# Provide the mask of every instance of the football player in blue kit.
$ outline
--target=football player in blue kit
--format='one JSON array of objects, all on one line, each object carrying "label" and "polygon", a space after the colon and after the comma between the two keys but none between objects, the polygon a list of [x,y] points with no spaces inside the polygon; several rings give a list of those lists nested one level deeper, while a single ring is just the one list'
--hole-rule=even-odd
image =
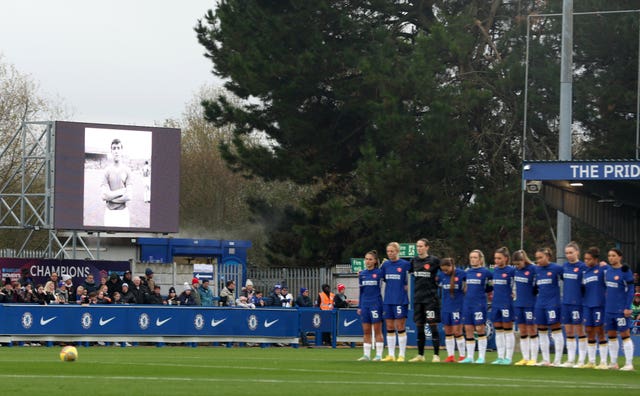
[{"label": "football player in blue kit", "polygon": [[[393,361],[404,362],[407,343],[407,336],[405,327],[408,310],[408,295],[407,291],[408,287],[407,279],[410,268],[410,263],[399,257],[400,245],[396,242],[392,242],[387,245],[386,250],[388,260],[383,263],[381,268],[384,278],[385,283],[384,300],[384,316],[386,324],[387,334],[388,354],[382,361]],[[399,350],[397,360],[395,356],[396,333],[397,337]]]},{"label": "football player in blue kit", "polygon": [[[604,276],[609,265],[600,265],[600,250],[596,247],[590,247],[583,255],[585,266],[585,270],[583,274],[583,282],[585,291],[583,301],[583,317],[584,317],[588,342],[587,348],[588,362],[583,365],[578,364],[578,368],[591,368],[608,369],[607,358],[607,341],[604,330],[604,310],[606,286]],[[596,342],[598,342],[598,348],[600,356],[600,365],[596,366]]]},{"label": "football player in blue kit", "polygon": [[467,288],[463,304],[463,322],[465,330],[466,346],[467,351],[465,359],[461,360],[460,363],[474,363],[475,344],[474,329],[477,334],[478,338],[478,358],[475,363],[484,365],[487,346],[486,328],[487,312],[487,294],[490,290],[489,282],[493,277],[491,273],[485,266],[484,254],[479,250],[474,250],[469,254],[469,258],[471,267],[466,270],[466,278]]},{"label": "football player in blue kit", "polygon": [[534,310],[534,315],[535,323],[539,331],[539,343],[542,356],[542,361],[537,365],[544,366],[551,366],[550,357],[550,342],[548,333],[548,329],[551,328],[555,351],[555,355],[553,366],[560,367],[564,345],[560,319],[560,281],[562,277],[563,270],[561,266],[551,261],[552,254],[550,248],[540,248],[535,252],[536,266],[535,283],[538,293]]},{"label": "football player in blue kit", "polygon": [[416,246],[417,256],[411,259],[411,265],[410,274],[414,277],[415,281],[413,291],[414,322],[417,330],[417,339],[418,355],[408,361],[411,362],[425,362],[424,349],[426,341],[425,329],[425,325],[429,325],[432,337],[433,349],[433,355],[432,362],[440,362],[439,353],[440,339],[438,325],[441,321],[440,312],[440,299],[438,295],[438,287],[437,278],[440,262],[439,258],[433,255],[429,254],[429,243],[427,239],[423,238],[416,242]]},{"label": "football player in blue kit", "polygon": [[372,329],[375,337],[376,355],[373,360],[377,362],[381,360],[384,347],[384,342],[382,330],[383,306],[383,302],[381,294],[381,285],[383,278],[383,273],[378,267],[379,261],[377,251],[370,251],[365,254],[365,265],[366,269],[361,271],[358,275],[360,291],[358,313],[361,317],[364,337],[363,344],[364,355],[358,361],[367,361],[371,360],[370,355],[372,347]]},{"label": "football player in blue kit", "polygon": [[520,348],[523,358],[514,365],[522,366],[524,365],[531,366],[535,366],[539,345],[537,331],[534,321],[534,309],[536,298],[536,293],[534,284],[535,280],[535,267],[524,250],[517,250],[512,257],[512,262],[516,268],[514,277],[515,289],[514,312],[520,335]]},{"label": "football player in blue kit", "polygon": [[625,359],[625,365],[619,370],[628,371],[633,371],[633,354],[634,346],[630,336],[630,327],[632,322],[631,313],[631,305],[634,295],[634,288],[633,275],[631,269],[626,265],[622,263],[622,251],[616,248],[613,248],[608,251],[608,259],[610,266],[605,273],[606,292],[605,305],[605,325],[609,339],[608,346],[610,361],[609,369],[618,369],[618,333],[622,340]]},{"label": "football player in blue kit", "polygon": [[438,283],[442,290],[442,305],[441,316],[444,327],[445,335],[445,343],[448,357],[444,361],[450,363],[456,362],[455,353],[456,343],[459,351],[459,360],[463,360],[465,356],[465,342],[462,331],[462,313],[466,273],[461,268],[456,268],[453,258],[444,258],[441,262],[438,277]]},{"label": "football player in blue kit", "polygon": [[490,318],[495,327],[496,334],[495,338],[498,357],[492,364],[505,365],[511,365],[515,344],[515,338],[513,330],[514,314],[512,302],[513,298],[513,287],[515,272],[515,268],[509,265],[510,253],[507,247],[501,247],[494,252],[493,291],[493,297]]},{"label": "football player in blue kit", "polygon": [[578,365],[582,365],[586,356],[587,340],[583,323],[583,274],[586,268],[585,264],[579,260],[580,256],[580,249],[576,242],[571,241],[565,248],[565,256],[567,260],[563,265],[562,315],[562,321],[566,336],[567,361],[561,365],[564,367],[574,367],[576,354],[576,339],[577,337],[578,357]]}]

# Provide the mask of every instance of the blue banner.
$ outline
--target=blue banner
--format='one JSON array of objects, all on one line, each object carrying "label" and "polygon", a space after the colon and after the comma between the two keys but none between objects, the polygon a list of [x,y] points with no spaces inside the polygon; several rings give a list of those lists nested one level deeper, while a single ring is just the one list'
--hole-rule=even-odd
[{"label": "blue banner", "polygon": [[298,337],[298,310],[268,309],[253,310],[234,308],[173,307],[138,305],[132,306],[120,306],[98,305],[86,306],[68,305],[52,306],[17,304],[0,305],[0,335],[60,335],[83,336],[97,335],[160,336],[226,336],[249,337]]},{"label": "blue banner", "polygon": [[522,179],[525,180],[619,180],[640,180],[640,161],[607,161],[597,162],[570,161],[566,162],[525,162],[523,168]]}]

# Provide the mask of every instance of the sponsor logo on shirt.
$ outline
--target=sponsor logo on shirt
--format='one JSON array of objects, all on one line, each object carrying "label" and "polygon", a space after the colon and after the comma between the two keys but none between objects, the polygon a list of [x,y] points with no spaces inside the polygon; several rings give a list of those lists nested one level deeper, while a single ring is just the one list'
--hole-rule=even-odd
[{"label": "sponsor logo on shirt", "polygon": [[606,282],[607,287],[616,288],[618,288],[618,283],[609,281]]},{"label": "sponsor logo on shirt", "polygon": [[470,284],[480,284],[482,283],[481,280],[475,279],[468,279],[467,283]]},{"label": "sponsor logo on shirt", "polygon": [[578,275],[576,274],[566,273],[565,275],[564,273],[564,278],[567,279],[577,279],[578,277]]},{"label": "sponsor logo on shirt", "polygon": [[552,279],[539,279],[537,282],[538,285],[546,285],[554,283]]},{"label": "sponsor logo on shirt", "polygon": [[507,284],[507,280],[501,279],[497,279],[493,282],[497,285],[505,285]]},{"label": "sponsor logo on shirt", "polygon": [[402,277],[398,274],[387,274],[386,277],[386,279],[391,280],[400,280],[401,278]]}]

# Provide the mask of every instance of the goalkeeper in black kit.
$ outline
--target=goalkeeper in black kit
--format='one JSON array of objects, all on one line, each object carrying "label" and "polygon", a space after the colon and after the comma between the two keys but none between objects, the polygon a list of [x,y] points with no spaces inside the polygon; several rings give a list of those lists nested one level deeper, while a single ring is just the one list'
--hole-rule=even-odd
[{"label": "goalkeeper in black kit", "polygon": [[432,362],[440,362],[439,354],[440,338],[438,328],[438,324],[441,320],[440,316],[440,300],[438,296],[438,287],[436,277],[438,271],[440,267],[440,262],[439,258],[428,253],[429,247],[429,241],[424,238],[417,241],[416,248],[418,255],[411,260],[411,268],[410,272],[415,278],[415,282],[413,291],[414,319],[416,326],[418,352],[417,356],[409,360],[411,362],[421,362],[425,361],[424,354],[424,349],[426,341],[424,326],[428,323],[432,336],[433,347],[434,353]]}]

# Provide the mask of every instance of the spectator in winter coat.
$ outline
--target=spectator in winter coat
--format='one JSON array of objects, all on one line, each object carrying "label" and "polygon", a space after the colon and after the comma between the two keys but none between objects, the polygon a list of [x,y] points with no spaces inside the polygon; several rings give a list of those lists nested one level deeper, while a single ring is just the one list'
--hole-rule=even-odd
[{"label": "spectator in winter coat", "polygon": [[202,283],[198,289],[198,293],[200,297],[201,306],[213,306],[213,294],[210,288],[209,287],[209,281],[208,279],[204,279]]},{"label": "spectator in winter coat", "polygon": [[197,304],[193,295],[192,288],[188,283],[189,282],[185,282],[184,290],[179,297],[179,301],[181,306],[194,306]]}]

